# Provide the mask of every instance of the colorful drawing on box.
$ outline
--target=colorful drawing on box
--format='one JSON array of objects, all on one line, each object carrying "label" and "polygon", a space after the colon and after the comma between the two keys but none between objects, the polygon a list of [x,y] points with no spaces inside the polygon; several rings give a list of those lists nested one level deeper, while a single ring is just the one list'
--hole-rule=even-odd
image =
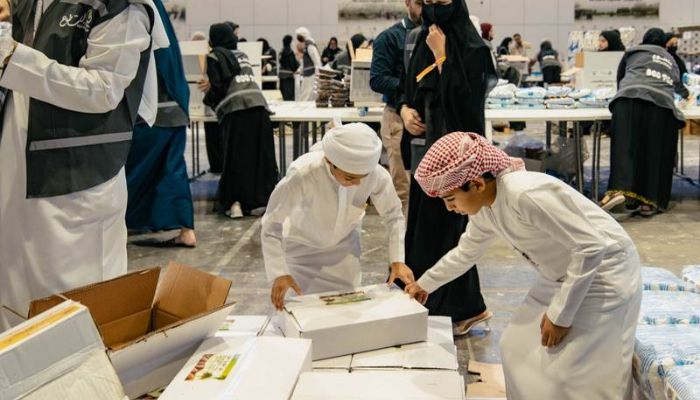
[{"label": "colorful drawing on box", "polygon": [[319,296],[320,300],[324,301],[327,306],[349,304],[372,300],[364,291],[358,291],[356,292],[352,292],[326,296]]},{"label": "colorful drawing on box", "polygon": [[225,380],[232,371],[240,357],[240,354],[229,355],[231,354],[205,354],[195,366],[185,379],[187,381],[197,381],[213,379],[218,380]]}]

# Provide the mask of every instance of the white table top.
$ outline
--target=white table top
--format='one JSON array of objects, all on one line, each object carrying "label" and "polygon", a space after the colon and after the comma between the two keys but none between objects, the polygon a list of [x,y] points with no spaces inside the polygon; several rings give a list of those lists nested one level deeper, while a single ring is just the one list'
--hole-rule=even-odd
[{"label": "white table top", "polygon": [[[272,122],[329,122],[336,116],[340,117],[343,122],[382,122],[382,108],[370,108],[367,115],[361,117],[357,108],[317,108],[313,102],[279,102],[270,104],[270,108],[274,113],[271,117]],[[599,121],[612,119],[609,109],[602,108],[600,109],[496,109],[486,110],[485,117],[487,121],[516,121],[533,122],[556,121]],[[700,119],[700,107],[693,107],[682,110],[687,119],[692,120]],[[191,116],[192,122],[216,122],[216,116]]]}]

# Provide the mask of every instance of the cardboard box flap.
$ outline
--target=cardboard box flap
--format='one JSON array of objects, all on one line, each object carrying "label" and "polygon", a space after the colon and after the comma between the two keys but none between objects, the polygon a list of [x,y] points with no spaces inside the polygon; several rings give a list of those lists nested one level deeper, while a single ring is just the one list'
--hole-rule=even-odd
[{"label": "cardboard box flap", "polygon": [[43,299],[33,301],[30,306],[29,318],[30,318],[65,301],[61,296],[76,301],[88,307],[93,318],[98,326],[122,319],[152,307],[160,272],[160,267],[132,273],[121,277],[72,290],[64,293],[60,296],[56,295]]},{"label": "cardboard box flap", "polygon": [[[180,264],[172,262],[168,264],[155,298],[154,309],[162,311],[167,315],[178,317],[184,319],[216,309],[225,304],[232,282],[226,279]],[[154,326],[155,330],[164,326]]]},{"label": "cardboard box flap", "polygon": [[174,326],[151,333],[130,344],[111,350],[108,354],[129,398],[135,398],[154,390],[167,386],[173,379],[200,345],[204,339],[213,335],[233,309],[234,305],[227,305],[211,312],[181,322]]},{"label": "cardboard box flap", "polygon": [[329,305],[322,299],[331,296],[338,295],[338,293],[333,293],[295,297],[290,299],[285,307],[286,311],[292,315],[298,324],[302,331],[323,329],[384,319],[390,317],[394,318],[426,311],[424,307],[397,288],[390,288],[383,284],[358,288],[356,292],[356,300],[364,296],[369,299]]}]

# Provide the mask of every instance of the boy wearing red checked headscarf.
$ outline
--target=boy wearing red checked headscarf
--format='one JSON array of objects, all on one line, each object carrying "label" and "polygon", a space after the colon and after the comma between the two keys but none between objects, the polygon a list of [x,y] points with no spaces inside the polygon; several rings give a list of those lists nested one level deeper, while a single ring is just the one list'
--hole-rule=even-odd
[{"label": "boy wearing red checked headscarf", "polygon": [[449,211],[469,215],[470,222],[458,245],[416,282],[406,287],[406,292],[424,302],[431,292],[466,272],[479,258],[496,237],[502,237],[539,272],[539,278],[501,338],[501,351],[508,399],[631,399],[633,350],[641,298],[640,260],[637,251],[631,239],[619,224],[595,204],[561,181],[544,174],[525,171],[522,160],[513,159],[479,135],[471,133],[453,133],[442,138],[431,147],[415,173],[416,180],[429,196],[442,198]]}]

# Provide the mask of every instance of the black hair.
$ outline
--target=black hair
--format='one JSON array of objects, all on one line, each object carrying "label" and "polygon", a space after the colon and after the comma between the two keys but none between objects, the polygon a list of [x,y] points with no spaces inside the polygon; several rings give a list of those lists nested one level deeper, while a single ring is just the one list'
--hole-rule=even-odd
[{"label": "black hair", "polygon": [[[482,177],[487,183],[496,179],[494,175],[490,172],[487,172],[482,175]],[[467,181],[461,188],[464,192],[468,192],[470,188],[470,185],[471,181]]]}]

